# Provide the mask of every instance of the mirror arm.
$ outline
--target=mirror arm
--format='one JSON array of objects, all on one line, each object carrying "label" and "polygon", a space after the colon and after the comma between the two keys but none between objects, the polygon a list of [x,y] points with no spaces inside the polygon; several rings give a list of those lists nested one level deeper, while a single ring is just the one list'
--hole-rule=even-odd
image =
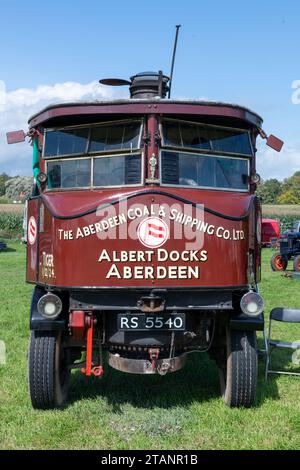
[{"label": "mirror arm", "polygon": [[264,139],[267,140],[268,136],[267,135],[262,128],[258,128],[259,135]]}]

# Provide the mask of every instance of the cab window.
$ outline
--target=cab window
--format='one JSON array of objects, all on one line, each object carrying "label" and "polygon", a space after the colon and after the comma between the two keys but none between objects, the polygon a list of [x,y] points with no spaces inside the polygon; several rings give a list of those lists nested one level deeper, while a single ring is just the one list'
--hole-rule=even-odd
[{"label": "cab window", "polygon": [[122,124],[116,125],[93,127],[91,130],[91,134],[89,148],[89,152],[98,152],[118,150],[131,149],[136,149],[139,147],[140,133],[140,123],[131,123],[129,124]]},{"label": "cab window", "polygon": [[44,143],[43,158],[48,159],[55,158],[59,156],[63,156],[84,155],[92,153],[113,152],[117,150],[121,151],[125,150],[137,150],[140,146],[142,128],[142,124],[141,120],[135,121],[126,121],[115,123],[114,122],[98,124],[89,126],[73,128],[53,129],[47,129],[45,133]]},{"label": "cab window", "polygon": [[91,159],[74,159],[70,160],[53,161],[48,163],[47,174],[48,172],[48,185],[49,189],[68,188],[76,188],[89,187],[91,183]]},{"label": "cab window", "polygon": [[247,130],[236,129],[218,126],[209,125],[205,124],[191,123],[169,119],[163,119],[162,124],[163,146],[180,148],[206,150],[215,153],[227,153],[252,156],[252,149],[249,133]]},{"label": "cab window", "polygon": [[44,153],[44,157],[55,157],[65,155],[83,154],[86,153],[89,132],[87,128],[78,128],[80,129],[66,130],[47,130],[45,137]]},{"label": "cab window", "polygon": [[167,185],[175,185],[187,187],[191,187],[247,191],[249,183],[249,163],[247,159],[225,157],[209,155],[169,151],[161,151],[161,183]]},{"label": "cab window", "polygon": [[139,154],[130,155],[112,156],[95,158],[93,168],[93,186],[97,187],[110,186],[135,185],[141,184],[141,155]]},{"label": "cab window", "polygon": [[130,185],[140,185],[142,181],[142,154],[141,150],[142,120],[138,119],[81,126],[75,128],[47,129],[44,138],[43,156],[47,163],[47,177],[48,189],[107,187]]}]

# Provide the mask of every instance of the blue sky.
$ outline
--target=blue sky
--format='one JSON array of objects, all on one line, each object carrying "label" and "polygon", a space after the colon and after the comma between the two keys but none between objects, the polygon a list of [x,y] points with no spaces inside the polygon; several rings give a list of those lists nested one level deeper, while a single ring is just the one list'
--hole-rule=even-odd
[{"label": "blue sky", "polygon": [[7,148],[4,141],[4,131],[25,126],[28,116],[48,103],[64,99],[111,98],[127,91],[122,89],[104,91],[95,81],[102,77],[113,76],[126,78],[140,71],[162,69],[165,73],[169,72],[175,30],[174,25],[180,23],[182,28],[180,33],[173,86],[173,97],[200,98],[233,102],[246,105],[263,116],[266,133],[273,132],[285,141],[284,151],[279,155],[259,145],[258,169],[264,178],[273,177],[283,178],[300,168],[300,104],[292,103],[292,83],[300,78],[299,46],[300,42],[300,3],[295,0],[253,0],[249,2],[230,0],[199,1],[194,0],[176,1],[124,1],[66,0],[46,2],[10,0],[1,4],[0,53],[0,172],[30,174],[30,150],[25,143]]}]

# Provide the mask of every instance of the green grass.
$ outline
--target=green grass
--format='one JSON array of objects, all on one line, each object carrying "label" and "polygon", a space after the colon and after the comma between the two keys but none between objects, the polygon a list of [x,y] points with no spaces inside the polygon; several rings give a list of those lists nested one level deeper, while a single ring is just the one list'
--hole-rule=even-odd
[{"label": "green grass", "polygon": [[[85,378],[78,372],[73,373],[71,399],[69,405],[62,411],[38,411],[31,408],[27,388],[27,359],[29,307],[32,287],[25,284],[25,247],[16,242],[8,241],[10,251],[0,253],[0,338],[7,343],[7,364],[0,367],[0,449],[7,449],[216,449],[300,449],[300,379],[286,376],[272,376],[266,385],[263,376],[263,364],[260,360],[259,382],[256,407],[249,409],[230,409],[224,405],[219,395],[219,386],[217,368],[205,355],[197,354],[191,356],[186,367],[180,371],[165,377],[131,376],[107,368],[103,379]],[[274,306],[300,307],[300,283],[272,272],[269,267],[270,249],[263,252],[263,279],[261,290],[265,300],[267,313]],[[300,339],[300,327],[279,325],[273,330],[276,337],[283,339]],[[279,354],[274,364],[291,368],[291,354]],[[258,337],[262,346],[262,335]]]}]

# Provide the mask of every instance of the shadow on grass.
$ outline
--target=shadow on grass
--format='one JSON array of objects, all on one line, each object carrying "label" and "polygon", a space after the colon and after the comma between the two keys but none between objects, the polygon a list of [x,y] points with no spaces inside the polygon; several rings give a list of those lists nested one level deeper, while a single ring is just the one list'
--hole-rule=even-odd
[{"label": "shadow on grass", "polygon": [[92,378],[87,378],[76,371],[72,376],[72,393],[70,399],[70,403],[83,399],[89,398],[106,397],[107,403],[111,406],[113,413],[121,413],[121,405],[129,403],[135,407],[152,409],[156,407],[163,408],[170,408],[182,405],[187,405],[195,401],[206,401],[220,396],[219,387],[218,372],[214,363],[210,361],[207,355],[197,353],[189,356],[186,366],[179,371],[162,376],[156,375],[144,375],[128,374],[117,371],[111,368],[105,362],[105,367],[106,371],[102,379]]},{"label": "shadow on grass", "polygon": [[[278,375],[269,375],[267,382],[265,379],[265,355],[261,355],[259,358],[259,369],[258,378],[257,401],[257,406],[261,406],[267,399],[280,400],[277,383]],[[258,349],[262,351],[265,347],[265,344],[263,338],[259,338],[258,341]]]},{"label": "shadow on grass", "polygon": [[[189,405],[194,402],[206,402],[220,398],[220,388],[218,370],[214,362],[204,353],[194,353],[189,356],[186,366],[178,372],[167,374],[166,376],[125,374],[109,367],[105,361],[105,372],[102,379],[85,377],[78,371],[72,374],[70,404],[83,399],[96,399],[100,397],[105,398],[113,413],[122,414],[122,405],[129,404],[137,408],[151,409],[155,408],[168,409]],[[257,399],[255,407],[260,407],[268,398],[279,399],[276,381],[271,380],[266,384],[264,380],[264,367],[260,367],[259,375]]]},{"label": "shadow on grass", "polygon": [[16,252],[17,250],[13,248],[7,246],[6,248],[2,249],[0,249],[0,253]]}]

